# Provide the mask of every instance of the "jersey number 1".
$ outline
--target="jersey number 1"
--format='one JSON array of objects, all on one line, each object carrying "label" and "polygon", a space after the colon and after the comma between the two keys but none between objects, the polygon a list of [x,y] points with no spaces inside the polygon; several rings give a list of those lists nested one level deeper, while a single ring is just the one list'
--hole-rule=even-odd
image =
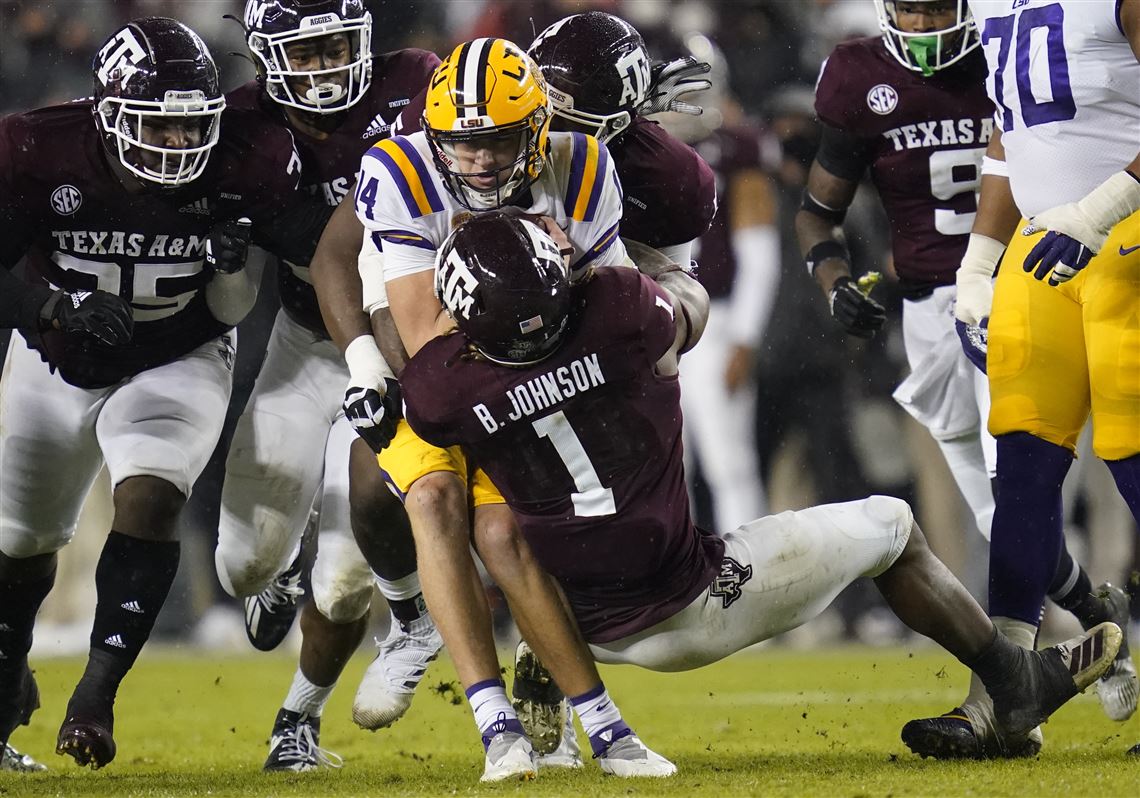
[{"label": "jersey number 1", "polygon": [[576,517],[596,517],[616,514],[616,506],[612,489],[603,487],[597,472],[577,435],[563,411],[559,411],[551,415],[535,420],[532,425],[537,435],[549,439],[574,481],[577,492],[570,494]]}]

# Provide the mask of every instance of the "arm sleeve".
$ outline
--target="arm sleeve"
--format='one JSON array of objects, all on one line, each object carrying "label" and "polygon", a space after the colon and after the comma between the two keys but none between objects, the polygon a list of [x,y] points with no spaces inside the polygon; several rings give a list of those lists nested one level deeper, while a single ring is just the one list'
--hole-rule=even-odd
[{"label": "arm sleeve", "polygon": [[36,329],[39,324],[39,312],[53,292],[49,287],[43,285],[27,283],[11,272],[8,268],[0,267],[0,329]]},{"label": "arm sleeve", "polygon": [[20,153],[26,151],[27,147],[18,147],[15,142],[16,117],[0,118],[0,268],[10,270],[20,261],[30,246],[34,235],[35,225],[26,210],[19,193],[16,167],[20,160]]},{"label": "arm sleeve", "polygon": [[820,145],[816,155],[817,162],[826,170],[837,177],[852,181],[859,181],[872,159],[871,143],[859,138],[841,129],[823,123]]}]

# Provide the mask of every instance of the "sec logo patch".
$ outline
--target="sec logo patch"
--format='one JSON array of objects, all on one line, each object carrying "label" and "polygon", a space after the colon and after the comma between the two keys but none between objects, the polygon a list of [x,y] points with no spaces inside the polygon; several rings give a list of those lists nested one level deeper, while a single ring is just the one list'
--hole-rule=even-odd
[{"label": "sec logo patch", "polygon": [[50,198],[50,204],[57,214],[66,216],[74,214],[81,207],[83,199],[81,194],[78,189],[71,185],[63,185],[54,190]]},{"label": "sec logo patch", "polygon": [[896,90],[891,86],[887,84],[878,84],[869,91],[866,97],[867,104],[870,109],[877,114],[882,115],[886,115],[890,113],[897,107],[898,101],[898,95]]}]

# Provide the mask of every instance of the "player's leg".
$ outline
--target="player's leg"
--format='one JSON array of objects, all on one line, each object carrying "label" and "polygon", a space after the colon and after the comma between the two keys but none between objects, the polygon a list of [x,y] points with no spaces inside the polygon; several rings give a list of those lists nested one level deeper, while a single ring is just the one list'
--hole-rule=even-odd
[{"label": "player's leg", "polygon": [[114,520],[96,569],[97,599],[88,665],[70,700],[57,743],[57,752],[69,754],[81,765],[104,766],[114,758],[113,706],[117,689],[148,638],[177,572],[180,551],[176,526],[177,516],[220,436],[232,385],[230,332],[165,365],[141,373],[115,389],[105,401],[96,422],[96,432],[114,487]]},{"label": "player's leg", "polygon": [[221,502],[215,562],[220,583],[229,594],[244,601],[247,636],[256,648],[269,651],[279,645],[291,628],[303,590],[300,586],[302,564],[299,554],[301,538],[321,482],[325,462],[313,453],[325,450],[330,427],[340,408],[340,390],[347,378],[343,361],[332,342],[320,340],[279,310],[263,364],[229,447]]},{"label": "player's leg", "polygon": [[444,643],[427,609],[417,571],[414,536],[403,505],[387,485],[375,455],[362,440],[356,439],[352,445],[350,460],[350,506],[353,531],[357,544],[375,575],[375,582],[389,606],[389,631],[383,640],[377,640],[378,653],[362,677],[353,703],[353,719],[361,727],[372,730],[387,727],[402,717],[410,707],[415,690]]},{"label": "player's leg", "polygon": [[392,442],[378,458],[390,482],[401,492],[416,544],[419,577],[428,608],[449,651],[472,708],[486,754],[483,780],[492,781],[515,777],[527,778],[535,776],[532,748],[506,696],[499,669],[486,596],[470,550],[469,509],[466,460],[459,448],[441,449],[425,444],[401,419]]},{"label": "player's leg", "polygon": [[[1134,243],[1135,231],[1140,229],[1140,213],[1117,226],[1086,280],[1081,294],[1090,379],[1093,426],[1093,449],[1108,465],[1118,488],[1136,520],[1140,524],[1140,336],[1135,326],[1140,307],[1140,250],[1118,255]],[[1135,712],[1139,690],[1135,665],[1123,646],[1112,671],[1098,686],[1098,693],[1108,715],[1116,720],[1125,720]],[[1127,596],[1118,588],[1105,584],[1094,591],[1114,608],[1114,620],[1126,627],[1129,619]]]},{"label": "player's leg", "polygon": [[[620,776],[671,776],[677,767],[644,745],[623,718],[599,677],[594,660],[553,578],[540,568],[512,513],[483,471],[476,471],[473,490],[476,509],[474,533],[475,546],[487,570],[503,592],[523,638],[566,696],[589,738],[594,755],[605,772]],[[544,753],[550,753],[560,741],[564,725],[561,712],[543,713],[524,709],[521,715],[535,721],[548,714],[550,720],[527,731],[547,741]],[[516,658],[516,696],[519,688],[519,666]]]},{"label": "player's leg", "polygon": [[27,724],[39,703],[39,692],[28,663],[36,614],[55,581],[57,553],[72,538],[83,502],[103,462],[94,430],[94,414],[106,391],[78,390],[50,372],[37,353],[29,350],[20,334],[13,334],[0,383],[0,530],[0,653],[0,746],[0,772],[23,762],[22,755],[9,753],[9,738],[19,725]]},{"label": "player's leg", "polygon": [[696,445],[704,475],[711,491],[714,505],[716,529],[730,529],[764,514],[766,507],[764,487],[761,479],[754,430],[757,393],[755,383],[751,380],[730,390],[726,382],[730,356],[735,348],[728,328],[730,321],[728,302],[714,303],[700,346],[687,353],[680,366],[682,408],[685,420],[685,433]]},{"label": "player's leg", "polygon": [[348,506],[350,445],[356,437],[350,425],[337,421],[328,434],[317,541],[317,554],[311,573],[312,601],[305,604],[301,612],[302,642],[298,666],[288,692],[277,715],[270,740],[270,750],[264,766],[267,771],[310,771],[325,765],[339,767],[341,760],[338,756],[320,747],[320,723],[324,708],[346,664],[358,646],[366,630],[372,590],[372,575],[352,536]]}]

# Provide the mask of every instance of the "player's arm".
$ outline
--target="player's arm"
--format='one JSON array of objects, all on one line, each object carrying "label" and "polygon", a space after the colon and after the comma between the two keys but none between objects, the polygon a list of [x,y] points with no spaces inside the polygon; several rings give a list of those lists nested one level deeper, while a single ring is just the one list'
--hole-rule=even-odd
[{"label": "player's arm", "polygon": [[978,209],[966,249],[956,275],[955,315],[958,320],[969,325],[977,325],[990,314],[993,298],[992,278],[1009,240],[1014,234],[1020,215],[1012,195],[999,123],[997,124],[983,159]]},{"label": "player's arm", "polygon": [[843,241],[841,226],[856,191],[869,157],[863,144],[842,130],[824,124],[820,148],[811,168],[800,209],[795,218],[795,228],[801,251],[809,273],[827,296],[832,315],[850,335],[869,339],[885,323],[885,309],[861,291],[852,278],[850,256]]},{"label": "player's arm", "polygon": [[756,351],[775,304],[781,274],[781,251],[779,233],[776,227],[777,204],[772,179],[756,167],[737,171],[730,179],[727,199],[731,210],[732,228],[730,235],[737,271],[730,300],[730,334],[733,344],[724,377],[727,390],[732,391],[743,385],[750,372]]},{"label": "player's arm", "polygon": [[688,270],[670,260],[658,250],[638,242],[627,240],[625,244],[629,256],[641,273],[651,278],[661,287],[672,302],[671,314],[674,319],[676,332],[672,345],[658,361],[657,372],[664,376],[670,376],[677,373],[679,357],[696,345],[704,331],[709,316],[709,298],[706,290]]}]

